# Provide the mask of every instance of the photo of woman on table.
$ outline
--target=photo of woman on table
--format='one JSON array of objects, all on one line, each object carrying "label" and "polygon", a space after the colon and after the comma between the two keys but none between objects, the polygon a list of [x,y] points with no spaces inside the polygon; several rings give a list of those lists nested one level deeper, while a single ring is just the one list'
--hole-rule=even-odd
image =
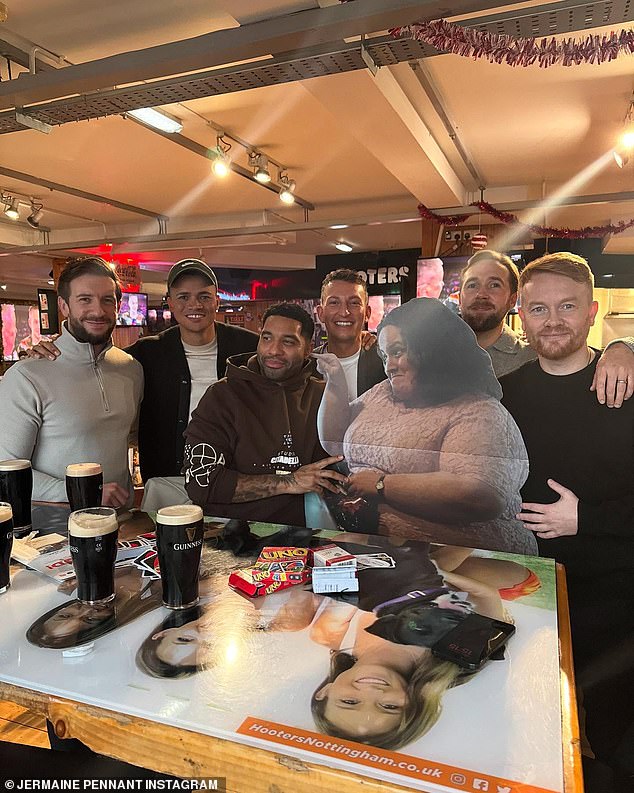
[{"label": "photo of woman on table", "polygon": [[308,627],[313,615],[309,607],[315,595],[299,587],[294,587],[271,598],[250,600],[226,588],[220,593],[192,608],[168,614],[143,641],[136,654],[136,664],[145,674],[160,678],[185,678],[202,671],[225,666],[228,659],[239,654],[248,655],[252,647],[256,650],[258,631],[300,631]]},{"label": "photo of woman on table", "polygon": [[[130,566],[115,569],[115,599],[109,603],[98,605],[90,605],[74,600],[56,607],[37,619],[29,628],[26,635],[29,642],[41,647],[55,649],[66,649],[87,644],[112,631],[128,624],[138,617],[161,606],[161,581],[156,579],[142,578],[137,568]],[[72,591],[76,585],[74,577],[60,586],[62,591],[70,585]]]},{"label": "photo of woman on table", "polygon": [[[316,730],[325,734],[388,749],[399,749],[428,733],[440,716],[442,698],[447,690],[474,677],[456,664],[433,657],[430,647],[472,613],[512,623],[512,618],[502,602],[533,593],[540,584],[535,574],[516,562],[476,557],[466,548],[415,543],[411,547],[399,546],[377,538],[376,545],[359,545],[352,534],[336,542],[352,554],[378,554],[392,559],[396,567],[364,567],[358,571],[360,593],[338,597],[320,595],[300,586],[264,598],[248,599],[226,588],[218,590],[212,577],[207,580],[206,592],[216,592],[197,607],[166,616],[147,636],[137,651],[137,666],[147,675],[162,678],[186,678],[204,671],[212,673],[210,684],[223,701],[242,680],[252,675],[254,658],[266,655],[282,695],[285,690],[277,667],[286,652],[283,632],[305,635],[306,648],[321,646],[326,652],[321,659],[326,675],[311,693],[306,689]],[[293,675],[294,666],[287,661],[288,674]]]},{"label": "photo of woman on table", "polygon": [[[312,694],[311,707],[315,725],[319,731],[328,735],[388,749],[400,749],[426,734],[437,721],[441,713],[442,698],[446,691],[471,679],[472,674],[453,663],[435,657],[430,648],[472,612],[511,624],[513,620],[504,606],[501,595],[531,577],[527,569],[514,562],[501,563],[485,558],[472,558],[470,549],[449,546],[435,548],[429,556],[426,544],[420,543],[415,547],[391,548],[400,576],[389,570],[361,570],[359,576],[360,587],[359,602],[354,607],[333,599],[315,616],[310,629],[311,639],[331,650],[329,673]],[[470,575],[464,575],[463,564]]]},{"label": "photo of woman on table", "polygon": [[420,297],[392,310],[378,328],[378,345],[388,378],[349,404],[345,376],[337,358],[328,354],[316,356],[318,368],[328,380],[318,415],[320,442],[329,455],[343,455],[350,471],[347,497],[360,498],[378,506],[378,534],[533,555],[537,553],[535,538],[515,516],[521,509],[520,489],[528,474],[528,456],[518,427],[500,402],[501,390],[487,353],[478,346],[474,333],[461,319],[437,300]]}]

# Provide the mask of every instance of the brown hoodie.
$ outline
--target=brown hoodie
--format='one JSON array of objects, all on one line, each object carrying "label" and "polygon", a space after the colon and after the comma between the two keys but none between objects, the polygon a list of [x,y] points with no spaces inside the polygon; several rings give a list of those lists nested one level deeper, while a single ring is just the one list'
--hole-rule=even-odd
[{"label": "brown hoodie", "polygon": [[312,361],[307,361],[299,373],[287,381],[278,383],[262,376],[256,356],[247,353],[229,358],[226,377],[211,386],[200,401],[185,432],[185,471],[186,489],[193,502],[200,505],[208,515],[300,525],[305,525],[303,495],[280,495],[255,501],[232,503],[239,473],[250,475],[284,474],[327,456],[319,443],[316,420],[317,412],[325,384],[316,378]]}]

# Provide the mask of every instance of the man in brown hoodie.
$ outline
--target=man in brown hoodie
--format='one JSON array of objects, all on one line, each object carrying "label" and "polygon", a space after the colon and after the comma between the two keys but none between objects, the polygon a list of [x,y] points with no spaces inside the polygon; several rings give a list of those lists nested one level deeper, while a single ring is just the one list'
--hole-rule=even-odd
[{"label": "man in brown hoodie", "polygon": [[342,457],[328,457],[318,441],[316,417],[325,384],[314,376],[314,367],[310,360],[314,323],[308,314],[297,304],[283,303],[268,309],[265,313],[256,355],[244,354],[228,359],[226,377],[210,387],[194,411],[185,435],[185,477],[188,496],[209,515],[300,525],[305,525],[303,494],[310,492],[337,491],[337,483],[346,481],[345,476],[326,467],[340,461]]}]

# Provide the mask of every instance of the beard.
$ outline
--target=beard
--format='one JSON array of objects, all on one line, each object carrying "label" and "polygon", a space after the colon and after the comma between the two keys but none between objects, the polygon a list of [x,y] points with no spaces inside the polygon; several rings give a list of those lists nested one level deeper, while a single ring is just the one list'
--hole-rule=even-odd
[{"label": "beard", "polygon": [[573,354],[587,344],[587,338],[588,328],[582,329],[576,332],[567,327],[553,329],[559,333],[564,332],[568,335],[555,340],[541,333],[531,333],[526,330],[526,338],[530,345],[539,355],[547,360],[562,360]]},{"label": "beard", "polygon": [[111,321],[106,330],[98,334],[89,333],[79,320],[70,315],[67,318],[68,329],[77,340],[84,343],[89,343],[95,345],[103,344],[109,341],[115,326],[115,321]]},{"label": "beard", "polygon": [[290,363],[286,361],[283,367],[273,369],[265,367],[265,357],[256,353],[257,359],[261,374],[268,379],[275,382],[284,382],[293,378],[301,371],[306,361],[303,360]]},{"label": "beard", "polygon": [[471,328],[475,333],[486,332],[492,330],[500,325],[503,321],[506,315],[506,311],[496,311],[492,308],[490,313],[485,313],[481,311],[476,312],[472,312],[468,309],[463,309],[461,313],[462,318]]}]

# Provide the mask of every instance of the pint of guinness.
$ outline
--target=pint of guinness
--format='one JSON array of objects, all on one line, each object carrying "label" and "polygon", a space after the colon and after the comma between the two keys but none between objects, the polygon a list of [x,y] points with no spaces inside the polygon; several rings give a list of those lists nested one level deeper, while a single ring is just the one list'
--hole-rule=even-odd
[{"label": "pint of guinness", "polygon": [[82,509],[101,506],[103,482],[103,474],[101,465],[97,463],[77,463],[66,466],[66,492],[72,512]]},{"label": "pint of guinness", "polygon": [[7,591],[10,585],[10,579],[9,568],[13,537],[13,526],[12,509],[11,504],[4,502],[0,502],[0,595]]},{"label": "pint of guinness", "polygon": [[30,460],[21,459],[0,461],[0,501],[8,502],[12,506],[14,531],[19,534],[30,530],[32,526],[31,515],[31,503],[33,479]]},{"label": "pint of guinness", "polygon": [[192,504],[165,507],[158,510],[156,518],[157,525],[156,538],[163,593],[163,602],[166,607],[173,609],[182,609],[195,605],[198,601],[198,580],[203,538],[203,513],[201,508]]},{"label": "pint of guinness", "polygon": [[114,580],[114,567],[117,551],[118,523],[115,510],[108,507],[99,507],[79,510],[71,513],[68,521],[69,545],[77,580],[77,598],[80,602],[91,605],[107,603],[115,597]]}]

